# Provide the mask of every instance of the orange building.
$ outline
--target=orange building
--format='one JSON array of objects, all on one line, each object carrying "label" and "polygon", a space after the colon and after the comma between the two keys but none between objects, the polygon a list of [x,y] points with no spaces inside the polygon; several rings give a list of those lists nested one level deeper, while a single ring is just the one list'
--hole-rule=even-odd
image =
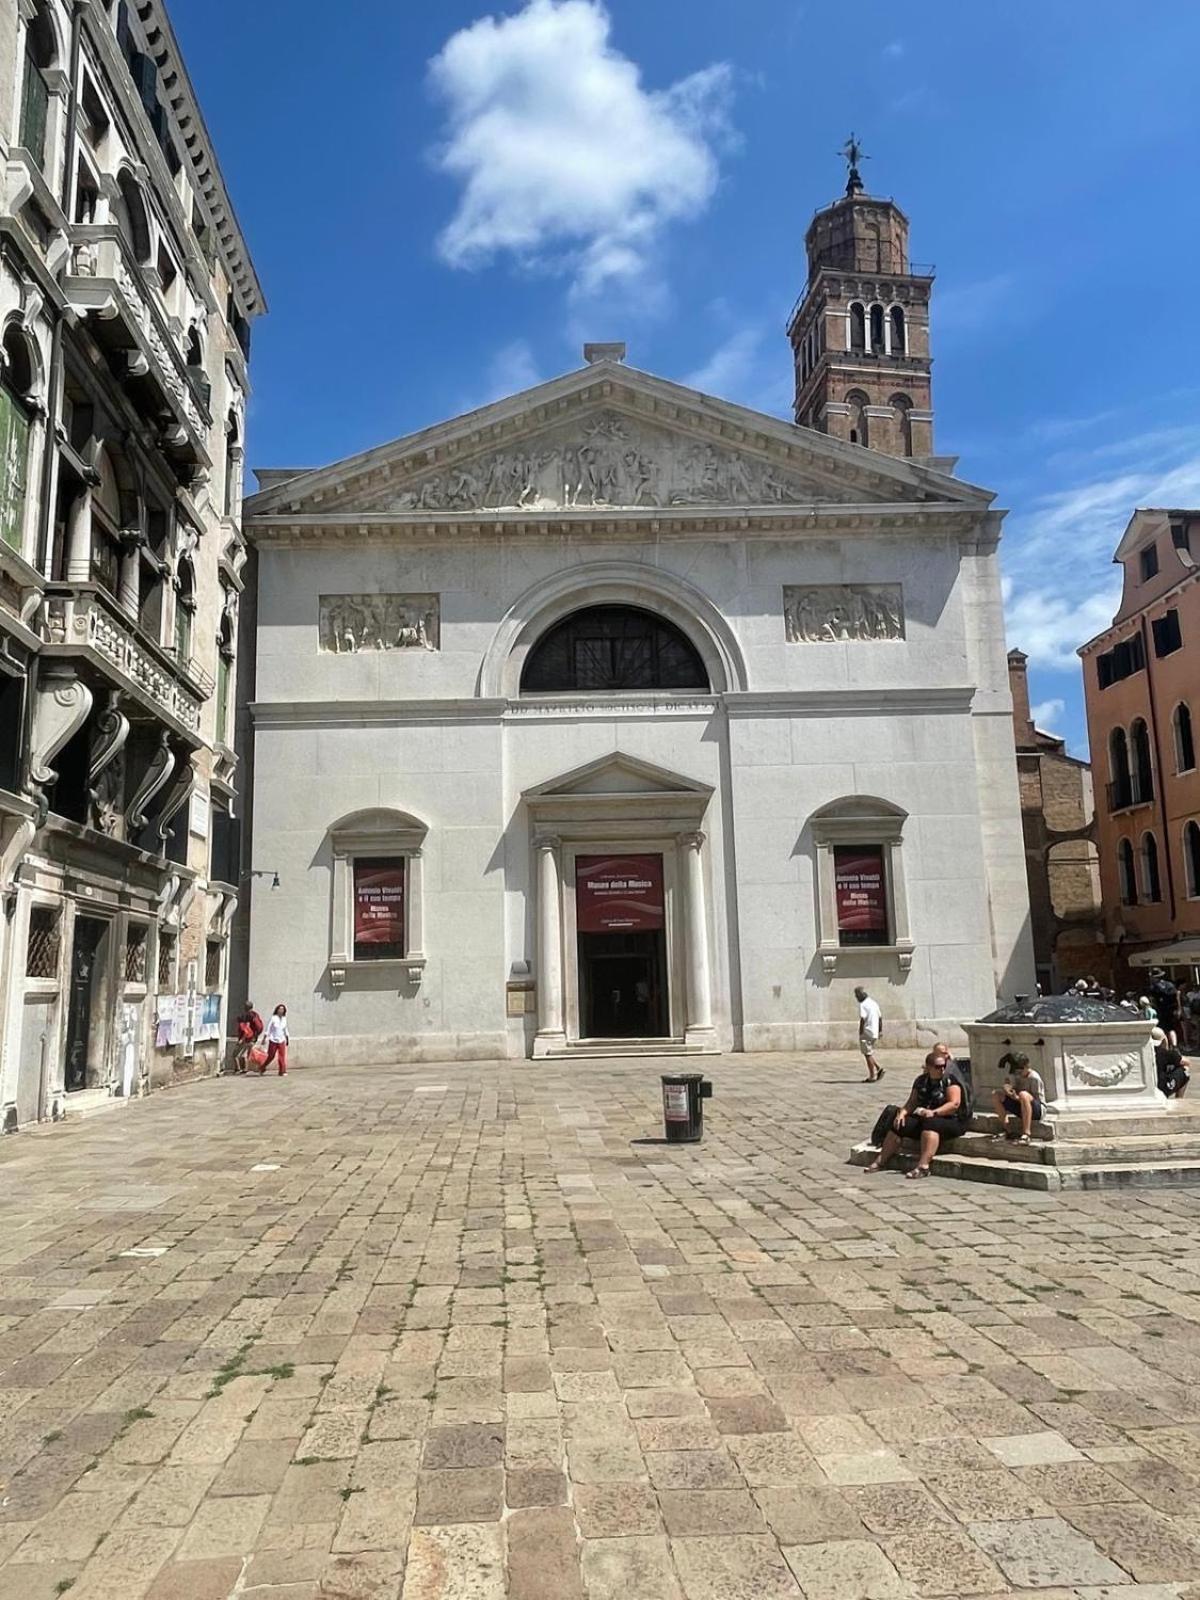
[{"label": "orange building", "polygon": [[1161,964],[1177,979],[1195,981],[1200,964],[1200,769],[1196,766],[1200,716],[1200,511],[1137,509],[1114,555],[1125,573],[1121,604],[1110,628],[1081,648],[1087,717],[1097,795],[1097,832],[1106,933],[1115,950],[1118,981],[1135,987],[1139,969]]}]

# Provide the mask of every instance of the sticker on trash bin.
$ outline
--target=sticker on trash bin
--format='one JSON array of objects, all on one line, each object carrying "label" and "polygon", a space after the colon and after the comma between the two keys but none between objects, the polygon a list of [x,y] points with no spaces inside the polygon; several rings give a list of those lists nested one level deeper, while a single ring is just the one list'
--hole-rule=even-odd
[{"label": "sticker on trash bin", "polygon": [[687,1084],[669,1084],[663,1086],[664,1116],[667,1121],[690,1121]]}]

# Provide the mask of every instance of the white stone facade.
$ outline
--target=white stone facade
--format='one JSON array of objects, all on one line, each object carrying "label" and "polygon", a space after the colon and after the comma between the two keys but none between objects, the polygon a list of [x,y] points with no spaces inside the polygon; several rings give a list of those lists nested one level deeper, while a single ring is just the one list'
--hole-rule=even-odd
[{"label": "white stone facade", "polygon": [[[333,467],[292,476],[269,474],[246,508],[246,535],[257,549],[257,655],[254,700],[253,866],[280,878],[255,880],[249,986],[261,1011],[285,1001],[299,1062],[534,1056],[582,1049],[609,1001],[596,997],[606,934],[583,947],[574,862],[607,852],[661,861],[663,961],[653,1038],[699,1049],[789,1049],[853,1044],[858,1021],[853,986],[864,982],[882,1003],[888,1044],[948,1036],[1033,979],[996,547],[1000,523],[987,494],[915,463],[884,457],[710,398],[608,361]],[[592,607],[634,607],[674,625],[694,647],[709,687],[521,692],[530,652],[561,620]],[[404,862],[406,934],[385,960],[354,959],[354,855]],[[851,847],[877,848],[885,865],[886,933],[854,946],[841,942],[835,857]],[[366,596],[410,598],[369,608]]]}]

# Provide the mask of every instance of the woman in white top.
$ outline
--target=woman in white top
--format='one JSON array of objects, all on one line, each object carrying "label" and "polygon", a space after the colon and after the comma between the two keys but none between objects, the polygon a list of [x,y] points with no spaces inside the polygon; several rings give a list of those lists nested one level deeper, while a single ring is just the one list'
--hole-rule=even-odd
[{"label": "woman in white top", "polygon": [[289,1038],[286,1005],[281,1003],[275,1007],[266,1029],[267,1051],[266,1061],[258,1068],[261,1076],[273,1060],[278,1057],[278,1073],[282,1076],[287,1072],[287,1049]]}]

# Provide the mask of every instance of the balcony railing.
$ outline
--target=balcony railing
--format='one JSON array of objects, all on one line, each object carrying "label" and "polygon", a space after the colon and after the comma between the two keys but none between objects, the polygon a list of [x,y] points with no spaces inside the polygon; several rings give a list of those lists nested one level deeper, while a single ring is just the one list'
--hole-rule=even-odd
[{"label": "balcony railing", "polygon": [[1110,814],[1137,806],[1151,803],[1154,798],[1154,788],[1152,776],[1148,774],[1133,774],[1108,783],[1106,789],[1108,810]]},{"label": "balcony railing", "polygon": [[49,645],[86,649],[94,653],[103,666],[114,670],[122,682],[194,734],[199,731],[201,706],[212,690],[212,679],[191,663],[181,668],[168,653],[139,639],[131,622],[102,588],[95,585],[49,584],[46,588],[47,637]]},{"label": "balcony railing", "polygon": [[[163,315],[144,283],[139,268],[118,228],[111,226],[78,225],[72,231],[71,269],[64,286],[72,306],[83,314],[92,313],[105,322],[117,322],[145,363],[143,370],[148,370],[202,450],[211,418],[201,404],[192,375]],[[199,381],[204,375],[196,370],[194,377]]]}]

